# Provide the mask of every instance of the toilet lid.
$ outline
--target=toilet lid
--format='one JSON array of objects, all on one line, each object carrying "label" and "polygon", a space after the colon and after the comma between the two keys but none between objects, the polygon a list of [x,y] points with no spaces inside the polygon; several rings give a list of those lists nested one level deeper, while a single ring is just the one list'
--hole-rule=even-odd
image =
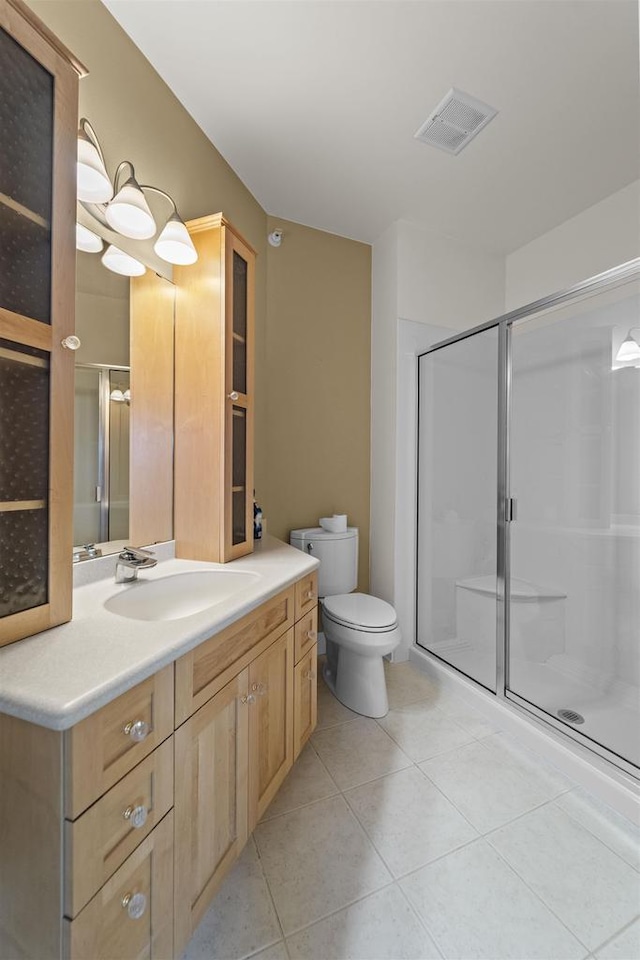
[{"label": "toilet lid", "polygon": [[357,625],[367,629],[377,629],[394,627],[397,621],[396,612],[390,604],[378,598],[366,594],[354,593],[353,594],[337,595],[325,598],[323,606],[331,618],[346,624]]}]

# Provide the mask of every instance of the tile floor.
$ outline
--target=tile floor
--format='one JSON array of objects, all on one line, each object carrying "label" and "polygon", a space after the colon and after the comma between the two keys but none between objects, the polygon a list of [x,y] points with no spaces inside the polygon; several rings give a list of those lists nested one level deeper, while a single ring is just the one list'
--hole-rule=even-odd
[{"label": "tile floor", "polygon": [[465,701],[438,690],[410,664],[388,665],[389,715],[379,722],[357,716],[334,699],[321,681],[317,730],[255,832],[188,947],[183,960],[348,960],[427,960],[431,958],[553,960],[640,960],[640,830],[490,725]]}]

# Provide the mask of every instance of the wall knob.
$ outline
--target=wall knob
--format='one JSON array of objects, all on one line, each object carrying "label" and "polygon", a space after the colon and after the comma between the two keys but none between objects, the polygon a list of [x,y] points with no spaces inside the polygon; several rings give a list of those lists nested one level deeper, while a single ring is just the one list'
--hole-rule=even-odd
[{"label": "wall knob", "polygon": [[70,335],[61,340],[61,344],[63,348],[68,349],[74,351],[78,350],[81,345],[81,339],[75,335]]},{"label": "wall knob", "polygon": [[146,808],[142,805],[138,805],[134,806],[130,805],[123,811],[123,818],[131,823],[132,826],[137,829],[142,827],[146,823],[148,812]]},{"label": "wall knob", "polygon": [[152,729],[149,724],[142,720],[136,720],[128,723],[122,728],[125,735],[130,737],[133,742],[140,742],[144,741]]},{"label": "wall knob", "polygon": [[142,892],[136,893],[127,893],[122,900],[122,907],[126,909],[129,917],[134,920],[141,918],[145,912],[147,904],[147,898]]}]

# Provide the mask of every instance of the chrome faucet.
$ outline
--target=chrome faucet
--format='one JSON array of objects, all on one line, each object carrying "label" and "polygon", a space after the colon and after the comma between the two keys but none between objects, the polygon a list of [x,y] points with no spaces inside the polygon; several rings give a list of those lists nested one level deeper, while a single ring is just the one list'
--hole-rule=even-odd
[{"label": "chrome faucet", "polygon": [[127,546],[121,552],[116,563],[115,578],[115,583],[126,583],[135,581],[138,577],[138,573],[140,569],[148,569],[156,566],[158,561],[153,557],[153,553],[144,549]]}]

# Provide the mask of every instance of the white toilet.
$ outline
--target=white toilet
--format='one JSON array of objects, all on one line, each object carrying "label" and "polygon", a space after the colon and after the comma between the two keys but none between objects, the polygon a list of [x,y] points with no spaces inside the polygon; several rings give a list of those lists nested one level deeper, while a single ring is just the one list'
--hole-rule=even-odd
[{"label": "white toilet", "polygon": [[290,533],[290,544],[321,560],[318,575],[318,592],[321,599],[323,628],[327,644],[327,659],[324,670],[325,681],[337,698],[354,712],[374,718],[385,716],[388,711],[388,702],[383,664],[383,658],[398,646],[401,636],[394,607],[384,601],[366,594],[350,593],[357,586],[358,530],[352,527],[341,533],[330,533],[319,527],[295,530]]}]

